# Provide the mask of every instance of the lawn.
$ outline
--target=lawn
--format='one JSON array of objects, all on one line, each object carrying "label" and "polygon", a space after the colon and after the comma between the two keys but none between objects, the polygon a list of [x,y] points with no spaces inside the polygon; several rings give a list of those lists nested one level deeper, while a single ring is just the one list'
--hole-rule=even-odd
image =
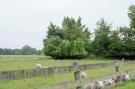
[{"label": "lawn", "polygon": [[[51,61],[52,59],[48,57],[40,56],[36,56],[37,59],[33,59],[36,57],[34,56],[1,56],[0,59],[0,67],[1,71],[9,70],[24,69],[34,68],[36,63],[40,63],[45,66],[45,65],[50,66],[59,66],[72,65],[73,60],[63,60]],[[69,81],[74,80],[73,75],[73,73],[66,73],[57,75],[59,74],[57,74],[52,76],[49,76],[49,78],[41,77],[30,78],[17,80],[10,80],[0,81],[0,89],[36,89],[49,86],[52,85],[58,84],[60,83]],[[115,73],[115,71],[113,67],[109,67],[107,68],[101,68],[88,70],[86,71],[89,78],[91,78],[99,76],[104,76],[106,74],[110,74]],[[101,60],[79,60],[79,63],[82,64],[99,63],[110,62],[112,61],[104,60],[99,59]],[[135,69],[135,64],[131,64],[133,65],[125,65],[121,67],[120,66],[120,71],[123,71],[129,69]]]}]

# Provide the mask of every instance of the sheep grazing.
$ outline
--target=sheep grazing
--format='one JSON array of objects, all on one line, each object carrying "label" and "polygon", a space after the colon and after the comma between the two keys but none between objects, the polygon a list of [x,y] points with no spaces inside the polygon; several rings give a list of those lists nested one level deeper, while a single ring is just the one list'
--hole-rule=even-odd
[{"label": "sheep grazing", "polygon": [[42,68],[42,64],[36,64],[36,68]]},{"label": "sheep grazing", "polygon": [[111,79],[107,80],[104,80],[103,82],[104,86],[108,86],[113,84],[113,80]]},{"label": "sheep grazing", "polygon": [[39,59],[35,57],[35,58],[32,59]]},{"label": "sheep grazing", "polygon": [[103,82],[104,86],[108,86],[109,85],[109,81],[108,80],[104,80]]},{"label": "sheep grazing", "polygon": [[105,86],[103,82],[104,81],[100,81],[96,82],[96,89],[101,89],[105,87]]},{"label": "sheep grazing", "polygon": [[84,79],[88,77],[87,76],[86,72],[81,72],[80,77],[82,78],[80,79]]},{"label": "sheep grazing", "polygon": [[84,85],[84,88],[82,89],[97,89],[97,87],[96,83],[90,83],[92,84],[88,84]]},{"label": "sheep grazing", "polygon": [[122,78],[122,76],[118,76],[115,78],[111,78],[113,79],[115,83],[117,83],[121,82]]},{"label": "sheep grazing", "polygon": [[125,82],[129,80],[129,74],[124,74],[123,77],[123,81]]},{"label": "sheep grazing", "polygon": [[114,85],[115,83],[115,82],[114,78],[107,80],[109,86],[110,85]]}]

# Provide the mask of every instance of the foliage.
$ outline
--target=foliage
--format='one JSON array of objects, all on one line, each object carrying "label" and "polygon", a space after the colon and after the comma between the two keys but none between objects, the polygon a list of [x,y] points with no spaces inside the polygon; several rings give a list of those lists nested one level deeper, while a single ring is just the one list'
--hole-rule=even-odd
[{"label": "foliage", "polygon": [[23,48],[22,46],[22,49],[9,49],[5,48],[5,49],[0,48],[0,55],[41,55],[42,53],[42,51],[40,50],[36,50],[36,49],[31,47],[27,45],[26,44]]},{"label": "foliage", "polygon": [[67,58],[81,58],[85,57],[88,53],[89,52],[91,51],[89,46],[90,44],[90,32],[87,30],[89,29],[84,26],[86,25],[82,25],[81,20],[81,18],[79,18],[76,20],[73,18],[65,17],[62,23],[62,24],[61,28],[60,26],[53,25],[55,24],[50,23],[50,27],[49,25],[48,30],[47,38],[43,40],[44,44],[44,54],[51,56],[55,58],[62,58],[60,59]]},{"label": "foliage", "polygon": [[129,8],[128,17],[129,15],[130,23],[130,27],[135,29],[135,6],[133,5],[132,4]]},{"label": "foliage", "polygon": [[120,27],[116,30],[110,30],[111,26],[112,25],[108,25],[107,22],[104,21],[104,19],[99,20],[99,22],[97,22],[97,28],[95,30],[95,37],[93,41],[92,46],[93,50],[96,55],[108,57],[115,57],[124,58],[122,57],[130,58],[134,58],[135,56],[135,6],[133,5],[129,7],[129,11],[128,15],[130,19],[130,28],[126,27]]},{"label": "foliage", "polygon": [[95,56],[110,57],[116,57],[121,58],[125,57],[130,58],[134,58],[135,56],[135,6],[133,5],[132,4],[129,8],[128,17],[129,15],[130,23],[130,27],[121,26],[116,29],[112,29],[112,28],[111,24],[108,24],[103,18],[98,21],[96,25],[96,29],[94,29],[94,36],[92,41],[91,38],[91,34],[86,26],[81,24],[81,18],[79,18],[76,20],[72,18],[66,17],[64,19],[61,26],[54,25],[52,22],[48,28],[48,34],[46,39],[44,39],[44,53],[55,58],[63,58],[61,59],[68,58],[75,58],[73,59],[79,58],[83,58],[92,54],[97,55]]},{"label": "foliage", "polygon": [[109,48],[110,42],[111,44],[110,38],[109,34],[110,36],[110,30],[111,26],[107,24],[107,23],[103,18],[97,22],[97,28],[95,30],[95,38],[94,38],[92,46],[93,46],[93,50],[96,55],[105,56],[109,55],[108,54]]}]

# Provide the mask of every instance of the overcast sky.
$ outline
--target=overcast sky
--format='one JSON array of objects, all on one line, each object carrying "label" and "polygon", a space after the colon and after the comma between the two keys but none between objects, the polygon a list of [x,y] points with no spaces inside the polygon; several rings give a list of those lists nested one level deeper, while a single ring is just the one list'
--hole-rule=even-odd
[{"label": "overcast sky", "polygon": [[110,23],[114,23],[113,24],[114,27],[121,26],[128,26],[129,24],[129,20],[127,15],[128,9],[130,5],[135,3],[135,1],[133,0],[0,0],[0,48],[20,48],[26,44],[38,49],[40,49],[44,46],[42,46],[43,42],[42,41],[45,36],[47,29],[48,26],[51,21],[55,24],[60,24],[64,16],[74,17],[75,18],[82,17],[82,19],[83,23],[87,26],[92,29],[95,28],[95,25],[98,20],[103,17]]}]

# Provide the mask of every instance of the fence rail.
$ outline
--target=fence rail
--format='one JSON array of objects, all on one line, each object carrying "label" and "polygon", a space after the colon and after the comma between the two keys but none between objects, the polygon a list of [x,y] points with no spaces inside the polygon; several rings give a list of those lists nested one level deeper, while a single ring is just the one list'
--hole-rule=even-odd
[{"label": "fence rail", "polygon": [[[83,86],[87,84],[93,83],[99,81],[105,80],[109,79],[114,78],[119,75],[121,74],[115,73],[110,75],[109,74],[107,75],[97,77],[85,79],[81,80],[81,83],[78,79],[78,81],[72,81],[59,84],[49,87],[45,88],[38,88],[41,89],[74,89],[79,86]],[[131,79],[135,79],[135,71],[130,71],[128,72],[129,74]]]},{"label": "fence rail", "polygon": [[[63,66],[59,67],[55,67],[43,68],[32,69],[20,70],[8,71],[0,72],[0,80],[9,80],[20,79],[32,77],[44,76],[47,77],[51,75],[56,74],[64,73],[73,72],[73,68],[74,70],[73,66]],[[102,67],[112,66],[112,63],[101,63],[97,64],[91,64],[79,65],[79,69],[81,70],[85,70],[90,69]]]},{"label": "fence rail", "polygon": [[[43,76],[47,77],[51,75],[65,73],[74,72],[74,67],[72,66],[63,66],[59,67],[55,67],[43,68],[32,69],[20,70],[8,71],[0,72],[0,80],[11,80],[20,79],[34,77]],[[111,66],[114,66],[114,63],[112,62],[110,63],[103,63],[93,64],[89,64],[79,65],[79,68],[78,68],[80,71],[85,70],[99,68],[103,68]],[[135,64],[135,61],[130,62],[130,61],[128,62],[124,62],[127,64]]]}]

